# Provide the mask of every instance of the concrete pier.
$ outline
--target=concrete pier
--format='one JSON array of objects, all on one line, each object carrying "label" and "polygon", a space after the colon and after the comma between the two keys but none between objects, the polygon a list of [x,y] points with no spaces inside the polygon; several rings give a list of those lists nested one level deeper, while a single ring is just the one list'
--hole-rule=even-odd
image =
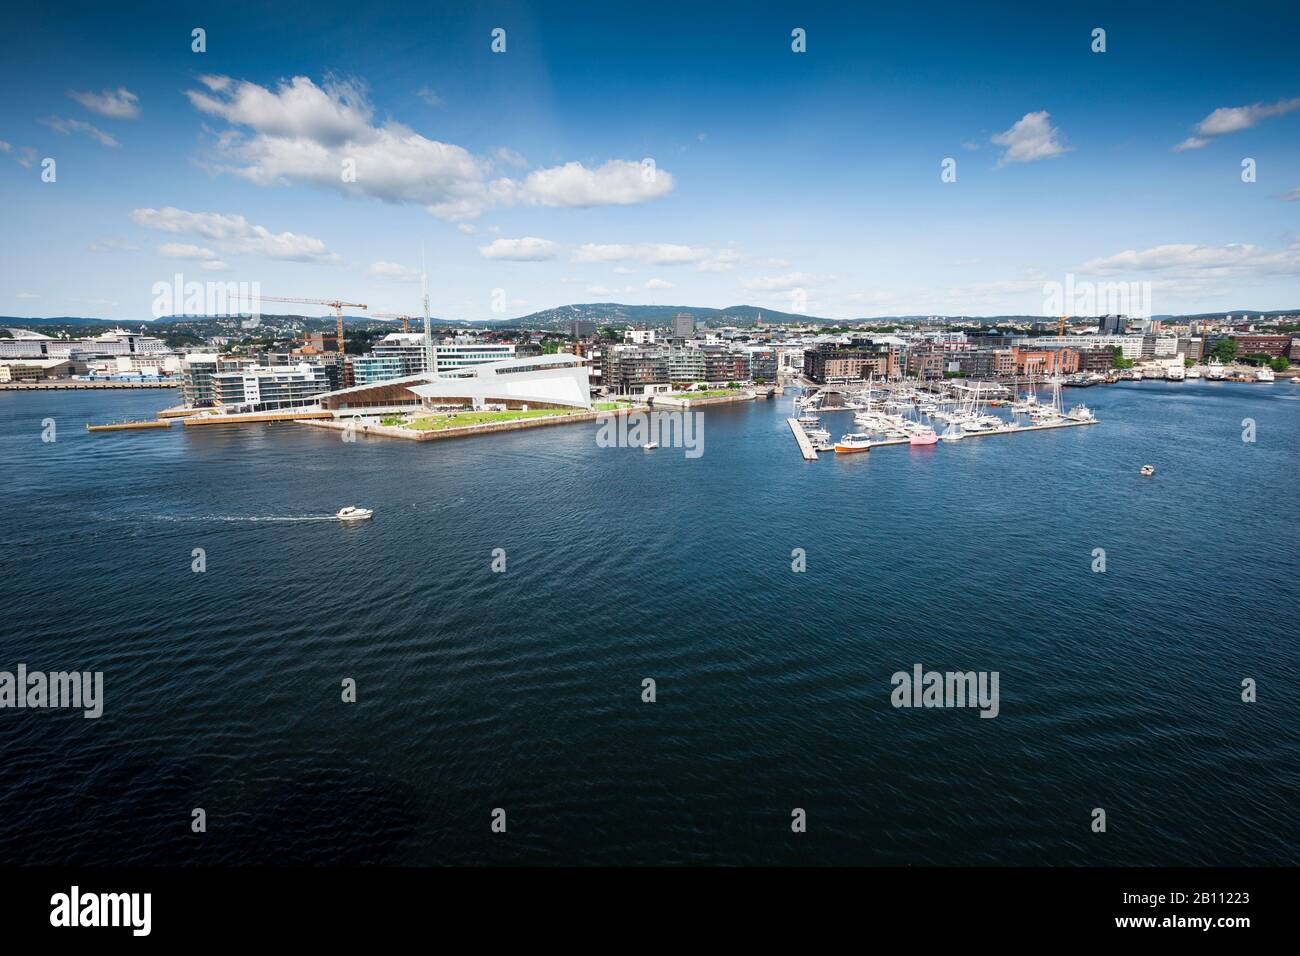
[{"label": "concrete pier", "polygon": [[790,418],[786,420],[794,434],[802,455],[805,460],[814,461],[818,459],[817,453],[807,435],[798,421],[794,418]]}]

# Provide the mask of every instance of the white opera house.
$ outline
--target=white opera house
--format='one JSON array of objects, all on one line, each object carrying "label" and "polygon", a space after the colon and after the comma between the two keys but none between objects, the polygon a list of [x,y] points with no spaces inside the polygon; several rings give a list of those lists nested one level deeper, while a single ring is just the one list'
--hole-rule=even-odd
[{"label": "white opera house", "polygon": [[547,355],[519,357],[458,368],[441,374],[421,374],[386,380],[321,394],[320,405],[325,410],[368,412],[422,408],[472,407],[477,410],[499,405],[509,409],[554,407],[591,409],[589,369],[583,358],[567,352]]}]

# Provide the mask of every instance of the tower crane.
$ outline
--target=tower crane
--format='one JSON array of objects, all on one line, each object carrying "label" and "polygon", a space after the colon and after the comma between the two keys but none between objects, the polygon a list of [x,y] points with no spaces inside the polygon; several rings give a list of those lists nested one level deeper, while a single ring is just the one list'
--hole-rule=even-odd
[{"label": "tower crane", "polygon": [[404,333],[409,332],[409,323],[413,317],[403,314],[377,313],[369,313],[371,317],[383,319],[389,319],[400,320],[402,324],[402,329]]},{"label": "tower crane", "polygon": [[336,319],[337,351],[341,359],[344,354],[344,333],[342,308],[352,308],[367,309],[368,305],[340,301],[308,298],[261,296],[261,301],[268,301],[289,303],[322,305],[332,308],[335,312]]}]

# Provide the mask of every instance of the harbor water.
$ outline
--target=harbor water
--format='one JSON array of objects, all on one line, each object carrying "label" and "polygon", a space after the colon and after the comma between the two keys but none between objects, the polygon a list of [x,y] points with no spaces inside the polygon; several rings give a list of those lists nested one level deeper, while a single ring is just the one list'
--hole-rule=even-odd
[{"label": "harbor water", "polygon": [[[789,397],[704,410],[702,454],[601,446],[591,423],[432,443],[366,438],[292,424],[87,434],[85,422],[146,418],[177,399],[169,393],[0,393],[0,466],[8,507],[0,556],[0,670],[103,671],[103,717],[67,710],[0,709],[0,858],[15,864],[853,864],[1240,865],[1300,863],[1300,651],[1295,536],[1300,526],[1300,386],[1143,382],[1065,392],[1095,409],[1100,425],[803,461],[791,434]],[[1000,710],[894,708],[891,674],[924,670],[999,673]],[[350,524],[329,519],[345,504],[375,509],[372,521]],[[851,412],[822,415],[834,437],[854,430]],[[807,832],[791,832],[794,809],[806,811]],[[205,810],[206,833],[192,832],[194,809]],[[506,832],[492,832],[495,809],[505,810]]]}]

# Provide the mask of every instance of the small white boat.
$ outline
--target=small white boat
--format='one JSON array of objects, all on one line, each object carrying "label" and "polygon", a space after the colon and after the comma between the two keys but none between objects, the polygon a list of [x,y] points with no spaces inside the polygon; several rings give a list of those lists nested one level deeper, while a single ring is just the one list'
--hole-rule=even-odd
[{"label": "small white boat", "polygon": [[643,450],[648,451],[657,449],[659,446],[657,442],[649,442],[642,446]]},{"label": "small white boat", "polygon": [[1141,466],[1140,473],[1143,476],[1153,476],[1155,472],[1154,466],[1149,464]]},{"label": "small white boat", "polygon": [[941,435],[942,440],[947,441],[953,441],[960,440],[965,436],[961,425],[954,421],[950,423],[945,431]]},{"label": "small white boat", "polygon": [[335,515],[336,519],[343,521],[353,521],[369,519],[373,516],[373,511],[370,509],[349,506],[341,509]]}]

